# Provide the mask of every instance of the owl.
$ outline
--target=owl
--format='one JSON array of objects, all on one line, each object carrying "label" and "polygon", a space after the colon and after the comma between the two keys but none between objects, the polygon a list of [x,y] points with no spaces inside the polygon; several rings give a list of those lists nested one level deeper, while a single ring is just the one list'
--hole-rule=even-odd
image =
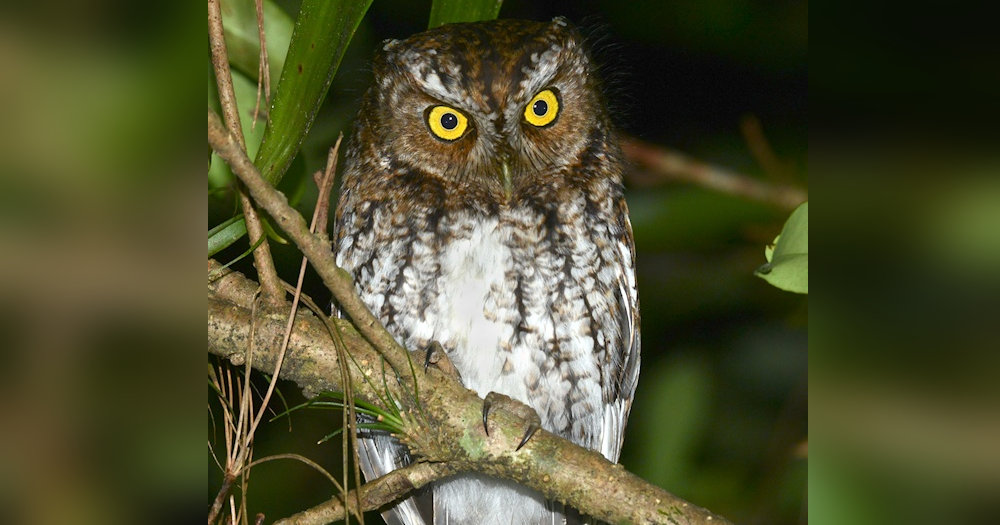
[{"label": "owl", "polygon": [[[496,391],[527,404],[539,414],[543,428],[617,461],[637,379],[640,359],[639,312],[634,271],[633,238],[621,180],[624,163],[595,72],[578,31],[563,18],[546,22],[506,20],[445,25],[402,40],[385,41],[373,64],[375,83],[366,93],[349,143],[336,218],[334,245],[337,263],[352,275],[361,298],[399,342],[413,351],[439,343],[468,387],[483,397]],[[515,483],[478,474],[460,474],[438,482],[382,514],[388,523],[529,524],[577,522],[580,514]],[[369,481],[411,462],[407,449],[388,435],[371,432],[361,436],[360,464]]]}]

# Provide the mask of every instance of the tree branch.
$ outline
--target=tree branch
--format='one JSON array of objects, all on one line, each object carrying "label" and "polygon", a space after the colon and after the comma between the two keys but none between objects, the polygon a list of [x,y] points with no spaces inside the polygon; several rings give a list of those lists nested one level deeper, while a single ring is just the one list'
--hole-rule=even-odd
[{"label": "tree branch", "polygon": [[653,172],[658,177],[692,183],[715,191],[769,204],[791,211],[808,198],[805,190],[795,186],[771,183],[699,161],[680,152],[643,142],[633,138],[629,138],[622,141],[622,149],[628,159],[637,166]]},{"label": "tree branch", "polygon": [[[255,350],[251,360],[254,368],[271,373],[278,357],[291,305],[269,311],[257,311],[254,318],[253,301],[257,284],[236,272],[221,269],[219,262],[209,260],[208,272],[219,272],[223,275],[208,284],[208,352],[228,359],[235,365],[242,366],[246,358],[246,349],[252,346]],[[287,352],[288,356],[279,374],[281,378],[294,381],[303,389],[306,397],[314,397],[325,391],[343,391],[338,354],[325,324],[307,310],[297,313]],[[332,324],[339,328],[353,362],[347,364],[355,394],[368,403],[379,404],[387,388],[393,397],[402,397],[403,393],[395,381],[381,382],[381,355],[344,319],[331,319]]]},{"label": "tree branch", "polygon": [[[360,499],[363,512],[378,509],[399,499],[404,495],[452,473],[443,464],[415,463],[391,472],[362,486],[360,490]],[[321,525],[345,519],[345,506],[341,498],[332,498],[326,502],[296,514],[288,518],[276,521],[274,525]],[[345,501],[352,502],[357,501],[357,490],[351,490]]]},{"label": "tree branch", "polygon": [[[476,471],[511,479],[540,491],[548,498],[559,500],[598,518],[612,522],[693,524],[728,523],[725,519],[714,515],[636,477],[594,451],[588,450],[550,433],[539,430],[520,451],[514,452],[527,422],[503,406],[491,410],[490,435],[486,437],[481,424],[481,399],[449,376],[431,367],[421,382],[420,398],[423,410],[411,406],[406,436],[399,436],[423,460],[447,465],[448,472]],[[252,304],[256,283],[235,272],[230,271],[208,285],[208,352],[242,365],[250,339],[250,325],[254,324],[254,367],[269,373],[280,349],[287,311],[257,312],[253,319]],[[337,353],[322,321],[306,311],[298,314],[280,377],[295,381],[309,398],[325,390],[340,391]],[[397,400],[406,400],[409,392],[393,379],[383,383],[378,353],[346,320],[334,319],[354,362],[348,364],[357,397],[380,406],[384,387]],[[221,265],[210,260],[208,271],[213,272]],[[313,516],[328,512],[319,510]]]},{"label": "tree branch", "polygon": [[[482,400],[456,380],[433,367],[426,373],[415,372],[409,353],[396,342],[359,299],[349,275],[336,266],[328,239],[310,234],[301,216],[287,204],[286,198],[265,181],[222,124],[218,116],[208,110],[208,141],[248,188],[255,201],[268,212],[305,255],[359,331],[395,370],[397,376],[390,376],[385,386],[400,395],[396,399],[404,421],[404,434],[397,436],[421,462],[445,463],[455,472],[474,471],[509,479],[539,491],[547,498],[568,504],[593,517],[614,523],[728,523],[725,519],[686,502],[624,470],[595,451],[588,450],[541,429],[520,450],[516,450],[528,421],[518,415],[513,407],[495,404],[490,414],[490,432],[487,437],[482,426]],[[288,368],[281,371],[281,377],[290,377],[295,369],[300,376],[309,376],[319,363],[300,363],[301,354],[293,351],[287,358]],[[230,327],[235,319],[249,327],[251,320],[247,308],[230,303],[229,314]],[[211,287],[209,291],[209,350],[218,349],[221,342],[211,340],[220,321],[213,319]],[[258,343],[253,360],[255,366],[274,358],[265,354],[278,352],[275,347]],[[308,395],[330,387],[338,374],[323,374],[323,386],[300,383]],[[315,341],[331,359],[336,355],[332,341]],[[370,392],[364,392],[364,383],[353,381],[360,395],[369,399]],[[355,360],[364,359],[366,354],[354,354],[354,343],[347,343]],[[348,363],[351,374],[358,374],[361,367]],[[338,323],[347,341],[349,329]],[[262,320],[253,320],[260,332]],[[247,345],[237,344],[241,352]]]}]

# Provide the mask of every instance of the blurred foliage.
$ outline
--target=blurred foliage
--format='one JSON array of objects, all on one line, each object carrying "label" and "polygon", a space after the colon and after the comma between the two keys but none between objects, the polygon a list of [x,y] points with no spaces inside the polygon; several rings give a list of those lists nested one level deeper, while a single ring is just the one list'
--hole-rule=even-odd
[{"label": "blurred foliage", "polygon": [[882,137],[877,153],[851,139],[825,142],[814,154],[826,181],[823,202],[838,202],[838,212],[810,225],[823,241],[823,264],[839,277],[827,276],[813,286],[813,297],[818,297],[810,324],[810,430],[814,437],[810,453],[810,506],[819,523],[993,523],[1000,514],[1000,353],[1000,273],[997,256],[1000,251],[1000,156],[946,136],[920,137],[894,132],[892,140]]},{"label": "blurred foliage", "polygon": [[[188,375],[195,369],[203,370],[204,318],[205,147],[200,143],[201,127],[184,108],[204,104],[205,9],[197,9],[198,31],[185,32],[184,24],[194,19],[188,3],[163,4],[152,17],[136,4],[40,2],[0,4],[0,259],[0,408],[6,416],[0,436],[0,523],[178,523],[203,518],[205,376]],[[188,286],[199,282],[197,299]],[[182,253],[199,254],[184,263]],[[197,357],[183,350],[198,348]]]},{"label": "blurred foliage", "polygon": [[[681,496],[742,523],[805,523],[806,359],[806,298],[781,292],[752,275],[765,260],[762,248],[777,236],[787,215],[779,209],[702,189],[665,182],[627,193],[636,240],[643,333],[643,366],[621,462],[633,472]],[[801,3],[710,2],[693,5],[653,2],[641,5],[609,1],[537,3],[517,0],[504,2],[499,17],[543,20],[564,15],[581,27],[601,68],[615,120],[625,133],[682,150],[698,159],[757,177],[772,177],[759,166],[740,133],[740,120],[750,113],[758,118],[778,157],[790,168],[781,182],[805,185],[806,5]],[[429,5],[398,0],[374,2],[354,34],[327,95],[296,158],[279,185],[304,214],[311,214],[316,192],[309,175],[322,167],[338,132],[348,134],[362,94],[372,80],[368,63],[382,38],[403,38],[426,28]],[[250,511],[277,518],[320,502],[335,491],[318,475],[300,464],[273,462],[255,468],[249,492]],[[338,412],[300,411],[291,415],[292,432],[285,421],[263,427],[254,456],[291,451],[307,455],[333,472],[340,472],[339,440],[315,444],[341,421]],[[225,191],[230,176],[223,166],[211,183],[210,227],[225,221],[238,212],[232,195]],[[290,247],[272,246],[280,273],[290,281],[299,265],[298,253]],[[306,291],[321,302],[330,297],[315,275],[307,276]],[[237,88],[241,114],[253,107],[255,91]],[[238,85],[251,86],[255,80],[245,65],[233,73]],[[289,405],[303,401],[295,385],[281,384]],[[217,256],[225,262],[247,248],[238,242]],[[219,483],[219,471],[209,459],[210,499]],[[294,20],[298,2],[277,1]],[[249,260],[235,265],[252,276]]]}]

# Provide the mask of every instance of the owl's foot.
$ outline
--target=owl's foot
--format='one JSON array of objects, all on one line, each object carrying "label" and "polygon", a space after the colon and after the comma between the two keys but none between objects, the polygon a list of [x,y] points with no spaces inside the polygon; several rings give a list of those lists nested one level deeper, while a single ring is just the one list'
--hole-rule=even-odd
[{"label": "owl's foot", "polygon": [[489,435],[488,416],[493,407],[498,406],[503,406],[512,411],[519,416],[530,421],[515,451],[520,450],[541,427],[541,422],[540,418],[535,410],[529,406],[506,395],[495,392],[489,392],[484,400],[482,412],[484,429],[488,437]]},{"label": "owl's foot", "polygon": [[424,372],[427,373],[429,366],[433,365],[445,374],[456,378],[461,381],[461,376],[451,361],[440,343],[432,340],[424,350],[423,363]]}]

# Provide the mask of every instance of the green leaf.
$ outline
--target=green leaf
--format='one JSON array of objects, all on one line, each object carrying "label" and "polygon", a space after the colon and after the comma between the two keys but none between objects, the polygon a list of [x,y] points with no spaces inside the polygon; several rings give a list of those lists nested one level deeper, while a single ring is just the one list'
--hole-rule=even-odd
[{"label": "green leaf", "polygon": [[808,294],[808,203],[803,203],[794,211],[786,222],[780,234],[771,245],[765,247],[765,257],[768,262],[755,271],[755,275],[759,276],[778,288],[791,292]]},{"label": "green leaf", "polygon": [[[211,257],[228,247],[243,237],[246,233],[246,226],[242,213],[211,229],[208,235],[208,256]],[[259,216],[260,220],[266,236],[278,243],[288,245],[289,241],[279,235],[269,223],[265,216]],[[258,239],[258,241],[254,246],[255,249],[264,239]]]},{"label": "green leaf", "polygon": [[278,84],[263,141],[255,159],[255,164],[271,185],[277,185],[295,156],[316,115],[348,45],[372,0],[303,0],[295,25],[281,77]]},{"label": "green leaf", "polygon": [[232,244],[241,238],[246,234],[246,228],[244,219],[242,213],[211,229],[208,233],[208,256],[211,257]]},{"label": "green leaf", "polygon": [[289,241],[281,236],[278,231],[273,228],[265,216],[260,216],[260,220],[264,231],[268,238],[280,244],[289,245]]},{"label": "green leaf", "polygon": [[465,22],[472,22],[495,19],[498,15],[503,0],[434,0],[432,3],[428,28],[434,28],[448,23]]}]

